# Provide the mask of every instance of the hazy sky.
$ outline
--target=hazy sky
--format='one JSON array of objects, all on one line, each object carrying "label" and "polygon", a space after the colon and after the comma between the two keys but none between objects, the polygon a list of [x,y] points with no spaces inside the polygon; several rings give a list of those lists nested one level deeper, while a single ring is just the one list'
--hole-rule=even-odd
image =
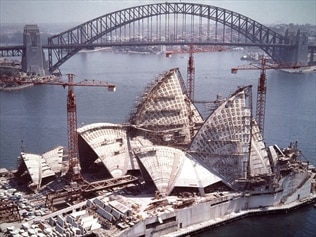
[{"label": "hazy sky", "polygon": [[[0,0],[0,23],[21,23],[30,24],[53,23],[58,23],[62,22],[69,23],[81,23],[114,11],[129,7],[153,3],[165,2],[167,1],[150,0],[70,0]],[[316,25],[316,0],[232,0],[228,1],[224,0],[182,0],[182,2],[200,3],[225,8],[237,12],[253,19],[263,24],[286,23],[303,24],[307,23]],[[168,2],[180,2],[180,0],[174,0]]]}]

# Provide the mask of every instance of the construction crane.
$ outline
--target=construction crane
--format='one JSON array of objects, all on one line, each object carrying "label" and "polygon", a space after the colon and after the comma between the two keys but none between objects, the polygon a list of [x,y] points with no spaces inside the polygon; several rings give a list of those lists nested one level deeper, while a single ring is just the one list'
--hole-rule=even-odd
[{"label": "construction crane", "polygon": [[[35,85],[61,85],[63,88],[68,87],[67,104],[67,122],[68,144],[68,170],[66,174],[67,180],[74,181],[82,179],[78,160],[78,145],[77,122],[77,114],[76,97],[74,91],[74,86],[95,87],[107,87],[109,91],[115,91],[116,86],[107,82],[102,81],[90,80],[86,80],[76,83],[74,81],[74,74],[67,74],[68,78],[68,83],[60,80],[36,80],[32,82]],[[0,79],[0,82],[13,82],[20,85],[23,84],[30,84],[30,81],[24,81],[17,79]]]},{"label": "construction crane", "polygon": [[262,57],[260,65],[252,64],[240,66],[231,69],[231,73],[236,74],[238,70],[260,70],[260,76],[258,80],[257,94],[256,111],[256,120],[263,137],[264,131],[265,110],[266,104],[266,97],[267,87],[266,70],[269,69],[296,69],[302,66],[298,66],[294,65],[283,63],[285,64],[275,64],[271,63],[267,64],[268,59],[266,57]]},{"label": "construction crane", "polygon": [[194,59],[193,54],[199,52],[208,52],[221,51],[224,49],[221,47],[198,49],[194,49],[194,45],[192,44],[189,45],[189,50],[168,51],[166,51],[166,57],[171,57],[172,54],[185,53],[189,53],[189,56],[187,68],[187,87],[188,97],[192,100],[190,101],[195,102],[194,100],[195,82],[195,70]]},{"label": "construction crane", "polygon": [[189,55],[189,57],[187,69],[187,79],[188,91],[188,95],[192,102],[194,101],[195,82],[195,68],[193,55],[194,51],[194,48],[192,44],[190,44]]},{"label": "construction crane", "polygon": [[190,44],[189,47],[189,51],[187,50],[168,51],[166,51],[166,57],[171,57],[172,54],[187,53],[189,53],[189,57],[187,69],[187,87],[188,97],[192,100],[190,101],[194,101],[194,90],[195,74],[194,57],[193,59],[194,48],[193,44]]},{"label": "construction crane", "polygon": [[74,84],[74,74],[68,74],[68,82],[57,81],[37,82],[33,84],[59,85],[64,87],[68,87],[67,104],[67,121],[68,143],[68,161],[69,165],[68,170],[66,176],[71,181],[77,180],[81,178],[79,165],[78,158],[78,143],[77,124],[77,120],[76,97],[74,91],[75,86],[107,87],[109,91],[115,91],[115,85],[107,82],[91,80],[85,80]]}]

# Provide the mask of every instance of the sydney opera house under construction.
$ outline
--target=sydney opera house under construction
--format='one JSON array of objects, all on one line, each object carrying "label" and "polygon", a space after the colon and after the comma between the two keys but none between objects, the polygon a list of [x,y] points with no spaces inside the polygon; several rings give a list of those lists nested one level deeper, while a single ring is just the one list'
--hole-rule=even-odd
[{"label": "sydney opera house under construction", "polygon": [[[63,148],[59,147],[41,156],[25,153],[21,154],[20,167],[17,172],[18,176],[27,175],[30,181],[29,187],[39,190],[46,190],[46,204],[54,212],[32,219],[33,223],[39,223],[37,231],[45,236],[76,236],[92,234],[98,236],[187,236],[196,231],[244,216],[261,213],[282,212],[313,201],[316,196],[315,168],[307,160],[302,160],[296,143],[291,143],[289,147],[282,149],[276,145],[266,146],[252,113],[252,86],[240,87],[225,99],[216,102],[216,107],[205,120],[189,98],[180,72],[176,67],[160,75],[146,87],[142,96],[137,99],[128,119],[125,124],[96,123],[83,126],[78,129],[79,162],[84,183],[71,183],[60,191],[53,185],[55,177],[59,179],[67,169]],[[63,202],[69,202],[70,206],[55,212],[54,208]]]}]

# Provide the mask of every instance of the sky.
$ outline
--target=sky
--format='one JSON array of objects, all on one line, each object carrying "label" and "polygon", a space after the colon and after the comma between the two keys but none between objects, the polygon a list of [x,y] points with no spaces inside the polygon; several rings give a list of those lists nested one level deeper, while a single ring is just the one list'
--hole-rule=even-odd
[{"label": "sky", "polygon": [[[82,23],[114,11],[136,6],[154,3],[169,2],[181,2],[181,0],[164,1],[152,0],[0,0],[0,24],[11,23],[39,24],[44,23]],[[182,0],[182,2],[200,3],[224,8],[239,13],[263,24],[309,24],[316,25],[316,0],[228,0]]]}]

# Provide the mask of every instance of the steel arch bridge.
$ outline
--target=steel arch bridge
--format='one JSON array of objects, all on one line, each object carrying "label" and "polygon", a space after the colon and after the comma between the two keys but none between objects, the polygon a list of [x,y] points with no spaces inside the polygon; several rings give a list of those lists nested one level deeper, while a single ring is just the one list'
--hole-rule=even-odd
[{"label": "steel arch bridge", "polygon": [[[48,39],[48,45],[43,47],[48,48],[48,54],[49,68],[51,72],[57,69],[67,60],[82,49],[95,46],[103,47],[119,45],[170,45],[199,44],[212,45],[216,44],[221,45],[233,45],[258,46],[277,62],[284,62],[284,51],[294,46],[289,43],[289,39],[273,31],[260,23],[240,14],[226,9],[208,5],[192,3],[182,3],[184,2],[170,3],[165,3],[151,4],[133,7],[110,13],[91,20],[59,34],[53,36]],[[53,55],[57,59],[57,63],[53,63]]]}]

